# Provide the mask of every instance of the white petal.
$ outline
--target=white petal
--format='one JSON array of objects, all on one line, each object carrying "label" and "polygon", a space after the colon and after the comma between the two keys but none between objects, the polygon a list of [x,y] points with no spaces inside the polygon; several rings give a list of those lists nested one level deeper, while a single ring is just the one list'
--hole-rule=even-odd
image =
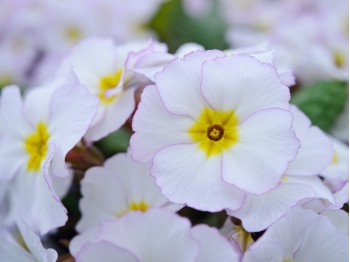
[{"label": "white petal", "polygon": [[249,248],[245,253],[243,257],[242,262],[253,262],[264,261],[275,262],[279,262],[283,261],[283,247],[275,242],[266,242],[268,241],[262,242],[258,241]]},{"label": "white petal", "polygon": [[315,198],[326,200],[331,203],[334,203],[334,198],[331,192],[325,185],[318,176],[287,176],[286,178],[288,183],[298,183],[302,184],[307,185],[313,190],[315,194]]},{"label": "white petal", "polygon": [[28,225],[35,231],[44,234],[53,229],[64,225],[67,219],[67,212],[65,208],[58,198],[58,197],[54,195],[54,192],[50,191],[49,186],[44,177],[43,173],[30,174],[22,173],[17,176],[15,184],[11,192],[11,196],[13,207],[16,211],[19,217],[25,220]]},{"label": "white petal", "polygon": [[49,132],[51,135],[50,140],[54,142],[61,150],[59,156],[55,156],[52,163],[54,175],[63,176],[68,174],[67,170],[63,175],[62,172],[62,168],[58,168],[57,173],[54,168],[63,164],[61,163],[56,163],[64,161],[64,158],[68,151],[76,145],[86,132],[97,110],[98,99],[89,94],[89,93],[82,85],[66,85],[58,89],[53,95],[50,106],[50,113]]},{"label": "white petal", "polygon": [[201,113],[203,107],[206,103],[203,98],[200,88],[201,78],[201,67],[204,61],[223,56],[222,52],[215,50],[209,51],[195,51],[185,56],[183,60],[177,58],[165,66],[164,70],[156,75],[156,85],[165,107],[172,113],[182,115],[192,116],[193,118],[197,118]]},{"label": "white petal", "polygon": [[76,262],[96,262],[100,261],[107,262],[114,262],[118,261],[127,262],[137,262],[139,261],[134,254],[124,249],[119,247],[112,243],[105,241],[94,243],[90,243],[86,244],[76,256]]},{"label": "white petal", "polygon": [[141,163],[133,161],[127,154],[117,154],[106,161],[104,165],[107,169],[117,177],[120,182],[123,189],[126,193],[129,204],[131,202],[137,203],[143,201],[152,207],[161,207],[169,203],[167,199],[162,195],[160,190],[158,186],[156,185],[154,177],[151,176],[149,172],[151,162]]},{"label": "white petal", "polygon": [[91,227],[87,229],[82,233],[77,235],[70,241],[69,246],[69,250],[71,254],[72,254],[75,258],[80,250],[81,252],[82,247],[88,243],[90,241],[95,241],[97,234],[99,231],[100,225],[98,226]]},{"label": "white petal", "polygon": [[344,233],[345,235],[349,235],[349,217],[348,213],[343,210],[339,209],[340,210],[323,210],[320,214],[327,217],[328,218],[330,222],[332,222],[335,227],[336,227],[338,231]]},{"label": "white petal", "polygon": [[23,105],[19,87],[15,86],[9,86],[3,88],[1,94],[1,110],[3,125],[4,130],[9,130],[17,136],[15,137],[23,138],[27,136],[31,132],[32,128],[29,121],[25,117],[23,110]]},{"label": "white petal", "polygon": [[194,144],[183,144],[168,146],[157,152],[153,160],[153,164],[151,168],[151,173],[156,179],[156,183],[161,189],[163,194],[171,201],[175,203],[185,204],[196,209],[208,211],[212,212],[221,210],[225,208],[235,209],[239,208],[244,200],[245,194],[234,186],[228,184],[223,181],[221,177],[221,158],[217,156],[207,157],[203,151]]},{"label": "white petal", "polygon": [[260,194],[264,193],[276,187],[280,180],[290,161],[295,157],[299,144],[291,128],[292,116],[288,111],[277,109],[266,109],[258,112],[249,117],[248,119],[238,126],[238,142],[232,146],[229,150],[223,153],[223,177],[225,181],[251,193]]},{"label": "white petal", "polygon": [[193,124],[191,119],[169,113],[164,107],[162,100],[161,100],[156,88],[153,86],[148,86],[143,92],[140,103],[133,119],[133,129],[135,133],[131,138],[130,145],[131,143],[132,155],[133,159],[144,162],[152,158],[156,151],[170,144],[185,143],[189,143],[191,139],[187,131]]},{"label": "white petal", "polygon": [[348,249],[349,243],[348,236],[345,235],[336,231],[335,227],[325,218],[323,219],[319,218],[318,220],[312,223],[306,231],[304,239],[300,248],[294,255],[294,261],[298,262],[307,261],[318,261],[322,262],[337,261],[348,261],[349,257]]},{"label": "white petal", "polygon": [[198,225],[193,227],[191,231],[192,234],[200,244],[199,249],[199,254],[196,259],[196,261],[205,262],[210,262],[225,261],[230,262],[239,261],[239,253],[236,252],[228,241],[224,237],[220,235],[217,229],[211,228],[206,225]]},{"label": "white petal", "polygon": [[135,101],[134,96],[135,90],[134,88],[130,88],[120,94],[112,104],[106,106],[104,110],[104,114],[103,118],[99,121],[95,123],[90,127],[85,136],[88,141],[96,141],[104,137],[120,128],[127,120],[130,116],[134,110],[135,106]]},{"label": "white petal", "polygon": [[308,186],[301,184],[293,184],[281,183],[276,189],[261,195],[248,194],[247,198],[242,208],[236,211],[228,211],[228,214],[238,218],[242,220],[242,223],[245,229],[250,232],[256,232],[264,230],[285,214],[291,207],[295,205],[301,200],[305,198],[314,197],[315,195],[314,191]]},{"label": "white petal", "polygon": [[20,244],[16,242],[12,235],[6,230],[2,228],[1,230],[0,228],[0,261],[13,261],[30,262],[34,262],[34,260],[33,256],[26,251]]},{"label": "white petal", "polygon": [[296,157],[290,164],[286,173],[289,175],[314,175],[319,174],[319,172],[329,165],[332,160],[333,152],[331,143],[327,136],[316,126],[312,126],[310,121],[305,114],[300,111],[297,107],[291,105],[291,112],[294,118],[293,123],[293,128],[301,144],[299,151]]},{"label": "white petal", "polygon": [[[145,212],[130,212],[120,218],[119,220],[107,223],[102,226],[98,236],[98,241],[103,240],[111,242],[134,253],[138,257],[140,261],[167,261],[171,262],[184,261],[194,261],[198,251],[198,247],[196,242],[190,234],[190,222],[185,218],[180,217],[173,213],[160,209],[155,209]],[[149,240],[152,235],[152,241]]]},{"label": "white petal", "polygon": [[81,182],[81,192],[83,196],[80,201],[79,205],[82,213],[82,217],[77,226],[78,232],[83,232],[91,227],[96,226],[103,220],[117,218],[118,213],[122,212],[128,208],[127,195],[118,178],[114,173],[102,167],[93,167],[87,171],[84,178]]},{"label": "white petal", "polygon": [[43,246],[38,235],[35,234],[23,221],[19,220],[17,223],[19,229],[22,237],[26,245],[30,252],[34,257],[36,259],[39,261],[48,262],[55,262],[57,259],[57,252],[52,249],[48,249],[46,250]]},{"label": "white petal", "polygon": [[250,56],[246,55],[234,55],[205,62],[202,68],[202,77],[201,88],[206,99],[211,106],[217,110],[234,110],[240,121],[245,119],[252,114],[257,111],[268,108],[274,108],[289,109],[288,102],[290,98],[289,89],[281,83],[273,66],[265,63],[261,63]]},{"label": "white petal", "polygon": [[0,179],[8,180],[15,176],[24,165],[25,167],[28,156],[24,148],[23,140],[20,139],[12,133],[4,133],[0,138],[1,147],[0,148]]}]

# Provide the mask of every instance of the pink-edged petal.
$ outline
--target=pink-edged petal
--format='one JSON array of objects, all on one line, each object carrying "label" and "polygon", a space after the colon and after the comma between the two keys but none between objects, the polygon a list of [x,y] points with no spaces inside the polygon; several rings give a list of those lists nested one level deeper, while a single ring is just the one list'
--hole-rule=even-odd
[{"label": "pink-edged petal", "polygon": [[109,105],[106,105],[105,110],[104,117],[99,121],[91,126],[87,132],[85,138],[90,141],[96,141],[104,137],[120,128],[126,121],[130,116],[134,110],[135,106],[135,101],[134,97],[135,89],[131,88],[120,93],[116,99],[116,101]]},{"label": "pink-edged petal", "polygon": [[69,175],[65,177],[60,177],[52,175],[50,175],[50,179],[52,180],[52,187],[54,191],[60,199],[63,199],[67,194],[73,182],[73,180],[74,176],[72,170]]},{"label": "pink-edged petal", "polygon": [[289,112],[281,109],[266,109],[251,115],[248,119],[238,126],[238,142],[233,144],[231,148],[223,153],[223,177],[225,181],[251,193],[260,194],[264,193],[276,187],[280,181],[283,174],[287,168],[288,164],[295,156],[299,146],[299,142],[291,128],[292,117]]},{"label": "pink-edged petal", "polygon": [[250,232],[256,232],[264,230],[285,214],[290,208],[298,203],[301,199],[313,197],[315,196],[314,191],[308,186],[301,184],[297,184],[281,183],[276,189],[261,195],[248,194],[246,200],[243,205],[239,210],[233,211],[228,210],[228,214],[241,219],[244,228]]},{"label": "pink-edged petal", "polygon": [[156,153],[153,159],[153,164],[151,168],[151,173],[156,179],[156,184],[160,187],[163,194],[171,201],[175,203],[185,204],[196,209],[213,212],[228,208],[234,210],[240,207],[244,201],[245,195],[242,191],[235,187],[224,182],[220,176],[222,166],[221,161],[221,157],[215,156],[208,158],[202,150],[200,150],[196,144],[181,144],[166,147]]},{"label": "pink-edged petal", "polygon": [[279,262],[283,261],[283,247],[277,243],[275,242],[264,242],[262,243],[258,241],[249,248],[245,253],[243,257],[242,262],[253,262],[264,261],[275,262]]},{"label": "pink-edged petal", "polygon": [[253,113],[259,110],[270,108],[290,109],[288,102],[290,98],[289,89],[281,83],[273,66],[265,63],[261,63],[252,57],[247,55],[234,55],[229,57],[218,58],[204,63],[202,69],[202,77],[201,88],[205,98],[212,107],[216,110],[230,110],[234,109],[236,114],[240,120],[244,120]]},{"label": "pink-edged petal", "polygon": [[200,90],[201,74],[201,67],[204,61],[225,55],[222,52],[215,50],[210,51],[195,51],[185,56],[183,60],[177,58],[165,66],[163,71],[157,74],[155,78],[157,88],[161,97],[164,102],[164,105],[171,113],[190,116],[196,118],[200,115],[204,105],[206,104]]},{"label": "pink-edged petal", "polygon": [[293,121],[293,128],[301,144],[301,146],[296,157],[290,164],[286,173],[289,175],[315,175],[317,174],[331,163],[333,154],[333,151],[331,143],[327,136],[316,126],[312,126],[310,121],[305,114],[300,111],[296,106],[291,106],[291,112],[294,118]]},{"label": "pink-edged petal", "polygon": [[192,52],[197,51],[203,51],[206,49],[203,46],[196,43],[186,43],[182,45],[176,50],[175,56],[182,58],[186,55]]},{"label": "pink-edged petal", "polygon": [[79,232],[83,232],[91,227],[96,226],[105,219],[110,219],[117,218],[117,215],[128,208],[127,195],[118,178],[113,172],[101,167],[93,167],[87,171],[84,178],[81,182],[81,192],[83,196],[81,199],[79,204],[82,215],[81,219],[77,225],[77,229]]},{"label": "pink-edged petal", "polygon": [[[97,110],[98,99],[92,96],[86,89],[86,88],[80,85],[66,85],[58,89],[53,95],[50,106],[50,111],[49,132],[51,135],[50,140],[54,142],[60,150],[57,156],[54,156],[52,166],[54,175],[61,176],[68,175],[68,171],[63,168],[62,166],[64,162],[64,158],[68,151],[74,147],[84,135],[92,121],[93,118]],[[56,165],[58,170],[55,170]]]},{"label": "pink-edged petal", "polygon": [[319,218],[318,220],[313,222],[307,229],[302,244],[300,248],[294,255],[294,261],[318,261],[322,262],[335,261],[349,261],[349,250],[348,252],[349,240],[347,236],[337,231],[327,218]]},{"label": "pink-edged petal", "polygon": [[277,72],[282,83],[286,86],[290,87],[296,84],[296,80],[294,75],[293,74],[292,70],[281,70],[277,69]]},{"label": "pink-edged petal", "polygon": [[112,243],[105,241],[101,241],[96,243],[89,243],[83,246],[83,247],[76,257],[76,262],[98,262],[96,261],[113,262],[119,261],[126,262],[137,262],[139,261],[134,254],[129,251],[119,247]]},{"label": "pink-edged petal", "polygon": [[89,228],[80,234],[77,235],[73,238],[72,239],[69,244],[69,251],[75,258],[80,250],[81,252],[82,247],[91,241],[91,242],[95,240],[99,231],[99,226],[94,226]]},{"label": "pink-edged petal", "polygon": [[26,246],[26,247],[34,257],[36,259],[39,261],[48,262],[54,262],[56,261],[58,256],[56,251],[52,249],[46,249],[44,248],[38,235],[36,235],[24,221],[18,219],[17,224],[20,232]]},{"label": "pink-edged petal", "polygon": [[4,131],[8,130],[10,132],[16,137],[23,138],[27,135],[32,131],[32,127],[25,117],[23,110],[23,105],[20,90],[18,86],[7,86],[2,89],[1,96],[1,118],[3,126]]},{"label": "pink-edged petal", "polygon": [[[106,240],[113,243],[134,253],[140,261],[167,261],[171,262],[184,261],[194,261],[198,251],[198,246],[195,240],[191,235],[190,230],[190,221],[175,214],[161,209],[151,209],[145,213],[141,212],[130,212],[123,216],[117,221],[106,222],[101,228],[96,241]],[[149,240],[152,235],[152,241]]]},{"label": "pink-edged petal", "polygon": [[225,261],[230,262],[239,261],[240,255],[235,251],[231,245],[218,231],[219,230],[206,226],[208,225],[198,225],[193,227],[191,231],[192,234],[196,239],[199,243],[199,253],[195,261],[206,262],[210,262]]},{"label": "pink-edged petal", "polygon": [[130,144],[132,151],[132,158],[138,161],[144,162],[151,159],[157,150],[158,150],[169,144],[186,143],[190,143],[191,139],[187,131],[193,124],[190,118],[180,116],[169,113],[165,108],[155,86],[149,86],[145,88],[141,97],[141,101],[135,114],[133,120],[133,129],[135,133],[131,138]]},{"label": "pink-edged petal", "polygon": [[330,203],[334,203],[334,198],[331,191],[329,190],[318,176],[286,176],[286,182],[290,183],[303,184],[308,186],[313,190],[315,195],[314,196],[315,198],[322,199],[322,201],[326,200],[326,202]]},{"label": "pink-edged petal", "polygon": [[349,214],[343,210],[341,209],[335,209],[331,210],[329,209],[327,210],[328,209],[321,211],[320,214],[328,218],[331,223],[336,227],[338,231],[344,233],[342,234],[348,235],[349,233]]}]

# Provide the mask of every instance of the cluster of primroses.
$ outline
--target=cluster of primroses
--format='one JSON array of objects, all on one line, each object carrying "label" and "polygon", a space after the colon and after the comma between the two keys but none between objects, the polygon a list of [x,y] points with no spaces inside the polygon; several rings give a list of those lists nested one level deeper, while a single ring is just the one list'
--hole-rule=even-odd
[{"label": "cluster of primroses", "polygon": [[137,39],[142,39],[155,34],[145,26],[156,12],[163,0],[130,0],[126,1],[118,0],[2,0],[0,5],[0,85],[12,83],[24,85],[40,83],[51,75],[59,62],[69,49],[84,38],[93,36],[104,37],[110,37],[119,42],[124,42]]},{"label": "cluster of primroses", "polygon": [[[87,150],[92,143],[119,129],[130,117],[135,109],[135,92],[143,92],[132,120],[133,133],[128,151],[109,158],[102,165],[89,168],[81,181],[82,197],[79,204],[82,215],[76,227],[78,234],[69,244],[70,254],[78,261],[344,261],[348,258],[348,214],[341,209],[348,200],[348,147],[324,134],[296,107],[289,104],[290,92],[289,87],[296,82],[291,71],[278,69],[274,64],[274,52],[260,47],[228,51],[204,50],[200,45],[186,44],[174,54],[168,53],[166,45],[153,40],[117,45],[109,38],[90,38],[79,43],[61,62],[49,81],[27,90],[22,97],[19,86],[5,86],[1,93],[0,116],[1,121],[0,176],[0,220],[2,233],[0,237],[0,261],[56,261],[57,253],[52,249],[45,249],[40,242],[41,237],[66,223],[68,214],[60,200],[67,192],[73,177],[72,166],[67,155],[75,149]],[[227,213],[227,221],[221,230],[204,225],[191,226],[189,220],[175,213],[185,206],[203,211]]]}]

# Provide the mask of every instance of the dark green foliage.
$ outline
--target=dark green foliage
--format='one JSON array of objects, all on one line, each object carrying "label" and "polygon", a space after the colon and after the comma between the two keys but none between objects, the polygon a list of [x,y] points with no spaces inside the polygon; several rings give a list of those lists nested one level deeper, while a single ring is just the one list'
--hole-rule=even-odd
[{"label": "dark green foliage", "polygon": [[335,122],[339,116],[343,111],[348,100],[348,83],[333,81],[329,82],[319,82],[310,86],[304,87],[293,95],[291,102],[296,105],[309,117],[313,124],[319,127],[327,132],[332,128]]}]

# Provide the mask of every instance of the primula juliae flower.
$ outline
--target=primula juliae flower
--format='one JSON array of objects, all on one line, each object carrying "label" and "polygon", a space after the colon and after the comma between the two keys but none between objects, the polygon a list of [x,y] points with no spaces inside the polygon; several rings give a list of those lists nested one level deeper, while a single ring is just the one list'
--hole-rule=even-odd
[{"label": "primula juliae flower", "polygon": [[311,125],[311,121],[296,107],[292,105],[291,110],[293,117],[293,128],[300,142],[301,146],[295,159],[289,165],[278,187],[266,193],[260,195],[248,194],[246,200],[243,205],[239,210],[231,211],[228,210],[228,214],[240,219],[245,229],[251,232],[255,232],[264,230],[285,214],[291,207],[311,199],[322,199],[326,200],[330,203],[334,203],[334,199],[330,190],[322,183],[321,179],[317,176],[321,170],[328,166],[331,161],[333,152],[330,140],[318,127]]},{"label": "primula juliae flower", "polygon": [[306,210],[299,207],[295,207],[288,212],[287,215],[279,220],[268,229],[261,238],[252,245],[244,255],[242,262],[275,261],[293,261],[297,262],[312,261],[320,261],[324,262],[335,261],[343,262],[348,261],[348,236],[338,230],[326,216],[319,215],[310,210]]},{"label": "primula juliae flower", "polygon": [[[86,243],[82,243],[80,250],[71,252],[75,257],[77,262],[114,261],[187,261],[191,262],[200,261],[226,261],[237,262],[239,259],[238,255],[223,236],[221,236],[217,230],[206,225],[198,225],[192,228],[188,219],[181,217],[174,213],[161,209],[151,209],[145,213],[137,211],[129,212],[117,220],[107,221],[101,225],[98,231]],[[152,239],[150,242],[150,235]]]},{"label": "primula juliae flower", "polygon": [[165,67],[163,72],[157,74],[155,86],[150,86],[145,89],[133,121],[134,134],[131,139],[132,158],[139,161],[153,160],[151,171],[163,193],[170,201],[187,205],[201,210],[216,211],[228,208],[235,210],[242,205],[246,192],[261,194],[275,188],[279,183],[289,161],[293,159],[300,145],[292,129],[292,116],[289,111],[289,89],[282,84],[274,67],[266,63],[262,63],[248,55],[225,56],[221,51],[193,52],[181,59],[175,59]]},{"label": "primula juliae flower", "polygon": [[[151,53],[158,52],[166,53],[166,46],[153,42],[132,43],[121,45],[115,45],[112,39],[106,38],[91,38],[83,41],[75,47],[72,51],[63,61],[59,69],[59,75],[72,69],[75,73],[80,83],[86,86],[92,95],[98,97],[100,101],[97,114],[91,126],[87,132],[85,139],[93,141],[98,140],[121,127],[129,117],[133,111],[135,106],[134,95],[136,88],[143,84],[134,75],[132,69],[136,68],[140,69],[138,63],[143,57],[147,56]],[[147,61],[143,67],[151,66]],[[153,73],[148,71],[149,75]]]},{"label": "primula juliae flower", "polygon": [[131,160],[129,154],[117,154],[106,161],[103,167],[94,167],[88,170],[84,178],[81,182],[81,191],[83,196],[80,202],[80,208],[82,213],[82,217],[80,221],[77,225],[77,230],[81,233],[93,227],[98,226],[104,219],[116,219],[126,214],[127,212],[136,210],[145,212],[152,207],[161,207],[173,210],[177,210],[182,206],[172,204],[160,193],[160,189],[155,184],[154,178],[150,176],[149,171],[150,163],[138,163]]},{"label": "primula juliae flower", "polygon": [[[97,99],[90,95],[85,88],[77,83],[73,76],[69,74],[70,81],[58,79],[49,84],[30,91],[22,100],[19,88],[15,86],[5,87],[2,92],[1,101],[1,111],[4,127],[0,151],[1,160],[0,167],[0,179],[8,180],[13,179],[13,184],[10,193],[11,207],[16,214],[24,219],[34,230],[43,234],[50,230],[63,224],[67,219],[64,208],[56,194],[52,189],[50,174],[63,177],[69,175],[65,162],[65,157],[68,151],[76,145],[85,133],[97,110]],[[71,83],[63,85],[62,81]]]}]

